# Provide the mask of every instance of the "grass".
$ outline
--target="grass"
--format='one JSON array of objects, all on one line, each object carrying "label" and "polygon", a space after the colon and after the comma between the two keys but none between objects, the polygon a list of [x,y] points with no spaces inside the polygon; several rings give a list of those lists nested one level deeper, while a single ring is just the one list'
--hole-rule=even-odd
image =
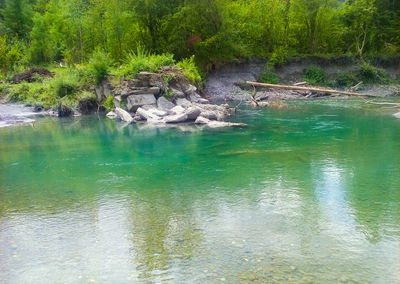
[{"label": "grass", "polygon": [[175,61],[172,54],[164,54],[158,55],[152,54],[140,47],[138,47],[136,52],[132,52],[127,56],[126,63],[122,66],[121,70],[123,71],[121,75],[125,75],[129,78],[135,78],[139,72],[144,71],[154,72],[158,71],[161,67],[165,66],[174,65]]},{"label": "grass", "polygon": [[96,86],[100,85],[101,83],[111,71],[112,61],[109,56],[108,54],[101,50],[96,50],[92,55],[87,66],[87,70],[88,76],[90,76],[94,81]]},{"label": "grass", "polygon": [[202,80],[202,78],[198,69],[194,61],[194,57],[192,55],[192,57],[185,59],[177,63],[177,66],[183,68],[184,72],[184,74],[192,84],[197,85],[199,85]]}]

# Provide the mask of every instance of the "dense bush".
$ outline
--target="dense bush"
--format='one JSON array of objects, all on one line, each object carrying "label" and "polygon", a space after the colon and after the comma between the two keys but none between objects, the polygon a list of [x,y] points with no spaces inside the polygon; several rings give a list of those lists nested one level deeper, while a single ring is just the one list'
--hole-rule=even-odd
[{"label": "dense bush", "polygon": [[321,68],[316,67],[312,66],[314,67],[310,67],[304,70],[303,75],[303,80],[313,85],[322,85],[326,84],[327,78],[327,77],[325,73]]},{"label": "dense bush", "polygon": [[277,74],[273,72],[269,71],[265,71],[260,74],[259,81],[264,83],[277,84],[279,83],[279,78]]},{"label": "dense bush", "polygon": [[357,73],[357,78],[364,83],[368,84],[381,83],[389,83],[390,81],[388,75],[384,70],[376,68],[368,63],[364,63],[360,68],[358,72]]},{"label": "dense bush", "polygon": [[108,96],[106,100],[103,103],[103,105],[105,109],[107,112],[111,111],[115,109],[114,103],[114,99],[112,95]]},{"label": "dense bush", "polygon": [[198,85],[202,80],[202,78],[198,69],[194,61],[194,57],[193,56],[187,59],[184,59],[176,64],[180,67],[183,68],[185,76],[187,77],[192,84],[196,84]]},{"label": "dense bush", "polygon": [[344,72],[339,74],[336,80],[335,85],[339,87],[348,87],[356,85],[358,81],[354,73],[350,72]]},{"label": "dense bush", "polygon": [[101,50],[96,50],[92,55],[89,61],[88,68],[89,75],[93,77],[96,85],[99,85],[109,73],[112,64],[112,60],[110,58],[108,54]]},{"label": "dense bush", "polygon": [[53,89],[56,96],[60,98],[73,94],[78,90],[79,86],[79,81],[75,73],[71,72],[67,72],[69,73],[60,73],[55,76],[51,83]]}]

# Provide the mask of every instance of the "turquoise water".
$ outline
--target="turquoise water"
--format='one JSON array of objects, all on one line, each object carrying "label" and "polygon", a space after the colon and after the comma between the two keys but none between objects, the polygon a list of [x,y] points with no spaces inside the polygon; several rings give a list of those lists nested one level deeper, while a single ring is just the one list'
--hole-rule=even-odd
[{"label": "turquoise water", "polygon": [[292,102],[286,110],[272,110],[241,109],[233,120],[248,123],[248,128],[205,130],[183,125],[178,128],[162,129],[132,125],[126,127],[114,121],[96,116],[73,119],[43,118],[34,125],[0,129],[0,283],[7,283],[231,283],[400,283],[400,120],[390,116],[394,111],[356,101],[331,101]]}]

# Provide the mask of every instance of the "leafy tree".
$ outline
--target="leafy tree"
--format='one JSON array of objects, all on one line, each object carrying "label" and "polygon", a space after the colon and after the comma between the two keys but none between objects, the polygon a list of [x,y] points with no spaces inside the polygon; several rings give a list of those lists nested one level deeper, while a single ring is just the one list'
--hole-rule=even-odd
[{"label": "leafy tree", "polygon": [[4,21],[5,25],[13,34],[17,35],[20,39],[24,39],[28,34],[31,28],[33,12],[31,4],[28,0],[5,0],[4,7],[2,14]]}]

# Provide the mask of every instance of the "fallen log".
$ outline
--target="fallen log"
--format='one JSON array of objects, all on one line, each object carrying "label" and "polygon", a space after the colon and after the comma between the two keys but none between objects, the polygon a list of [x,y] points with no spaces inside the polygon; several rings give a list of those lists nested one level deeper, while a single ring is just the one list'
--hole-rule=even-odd
[{"label": "fallen log", "polygon": [[353,96],[370,97],[380,97],[380,96],[369,94],[365,94],[353,92],[336,90],[330,89],[321,88],[313,87],[307,87],[297,86],[283,85],[271,84],[255,82],[250,81],[246,81],[247,84],[254,86],[270,88],[277,88],[282,89],[297,90],[312,91],[321,93],[340,94]]}]

